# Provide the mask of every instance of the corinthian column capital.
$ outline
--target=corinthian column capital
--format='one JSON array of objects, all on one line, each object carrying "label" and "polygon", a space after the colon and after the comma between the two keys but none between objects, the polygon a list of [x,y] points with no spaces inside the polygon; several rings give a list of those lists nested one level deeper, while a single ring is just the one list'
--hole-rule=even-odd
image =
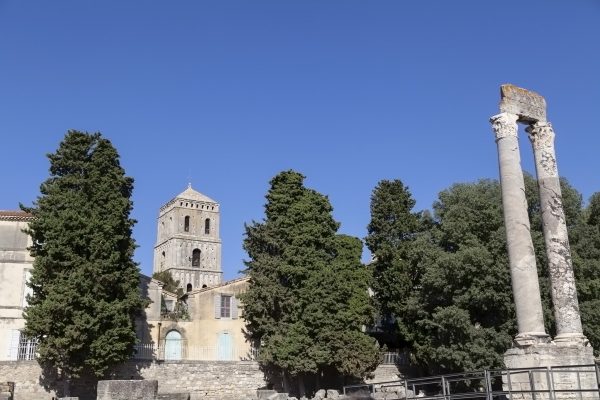
[{"label": "corinthian column capital", "polygon": [[496,115],[490,118],[490,121],[496,137],[496,141],[503,138],[512,136],[517,137],[518,128],[517,123],[518,116],[514,114],[504,112]]},{"label": "corinthian column capital", "polygon": [[537,122],[526,128],[527,132],[533,147],[536,163],[536,170],[538,174],[538,180],[542,180],[547,177],[554,177],[558,178],[557,166],[554,145],[555,134],[553,130],[552,125],[548,122]]},{"label": "corinthian column capital", "polygon": [[554,148],[554,142],[555,134],[552,127],[551,123],[547,122],[537,122],[526,128],[526,129],[534,150],[539,149],[550,148]]}]

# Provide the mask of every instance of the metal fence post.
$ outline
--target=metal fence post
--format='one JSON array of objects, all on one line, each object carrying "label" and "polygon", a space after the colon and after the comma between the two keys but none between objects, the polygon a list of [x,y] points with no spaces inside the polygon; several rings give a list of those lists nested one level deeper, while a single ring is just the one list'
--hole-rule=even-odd
[{"label": "metal fence post", "polygon": [[546,378],[549,392],[549,396],[550,400],[555,400],[555,395],[553,381],[552,371],[551,367],[546,367]]},{"label": "metal fence post", "polygon": [[535,386],[533,374],[533,372],[531,369],[527,371],[528,373],[529,380],[530,386],[530,390],[532,394],[532,400],[534,400],[536,399]]},{"label": "metal fence post", "polygon": [[493,400],[492,388],[491,385],[490,373],[487,369],[485,370],[484,371],[485,382],[486,388],[486,396],[487,400]]}]

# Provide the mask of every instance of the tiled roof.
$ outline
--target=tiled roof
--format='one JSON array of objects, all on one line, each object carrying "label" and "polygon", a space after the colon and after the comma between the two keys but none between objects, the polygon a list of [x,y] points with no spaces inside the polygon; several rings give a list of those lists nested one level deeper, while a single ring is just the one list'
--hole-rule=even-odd
[{"label": "tiled roof", "polygon": [[18,210],[0,210],[0,220],[17,221],[29,221],[33,219],[33,215],[30,214],[26,212]]},{"label": "tiled roof", "polygon": [[193,189],[190,184],[185,191],[176,196],[176,198],[192,200],[203,202],[212,203],[218,203],[207,196]]},{"label": "tiled roof", "polygon": [[244,281],[249,281],[250,278],[247,276],[242,276],[229,281],[223,282],[215,286],[200,288],[195,289],[191,292],[187,292],[190,293],[195,293],[213,290],[216,289],[221,288],[228,285]]}]

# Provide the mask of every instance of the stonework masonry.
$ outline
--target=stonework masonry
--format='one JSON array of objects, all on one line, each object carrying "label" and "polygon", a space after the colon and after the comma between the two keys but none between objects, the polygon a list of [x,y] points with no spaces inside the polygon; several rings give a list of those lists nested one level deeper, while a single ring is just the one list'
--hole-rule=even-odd
[{"label": "stonework masonry", "polygon": [[[257,362],[249,361],[179,361],[157,363],[129,362],[115,368],[110,379],[135,379],[158,380],[158,394],[175,393],[190,393],[193,398],[201,398],[205,400],[236,400],[255,397],[257,389],[265,386],[266,382]],[[44,389],[41,383],[41,369],[36,361],[0,361],[0,381],[8,381],[15,382],[15,395],[14,400],[51,400],[55,394]],[[86,382],[81,385],[87,386],[87,392],[80,395],[80,400],[96,400],[95,382]]]},{"label": "stonework masonry", "polygon": [[530,224],[527,209],[524,181],[521,165],[518,138],[517,116],[509,113],[502,113],[490,119],[495,135],[498,151],[504,220],[507,233],[507,243],[512,285],[518,324],[518,334],[515,341],[525,344],[540,341],[547,341],[548,337],[545,331],[543,319],[543,313],[533,244],[530,231]]},{"label": "stonework masonry", "polygon": [[537,122],[526,128],[533,146],[540,199],[545,245],[551,284],[552,299],[555,315],[557,334],[554,341],[578,341],[587,342],[583,334],[574,275],[568,237],[567,227],[563,205],[554,145],[555,134],[550,123],[546,122]]},{"label": "stonework masonry", "polygon": [[[543,370],[556,366],[591,365],[595,362],[591,346],[583,334],[564,212],[554,144],[554,132],[546,117],[546,101],[541,95],[512,85],[501,85],[500,113],[490,119],[497,143],[503,208],[514,297],[517,315],[518,333],[511,348],[505,353],[504,360],[507,368],[536,368]],[[517,122],[525,124],[533,148],[540,199],[546,255],[548,264],[557,335],[552,341],[544,331],[543,317],[541,313],[540,292],[527,212],[517,135],[518,131]],[[554,387],[564,389],[598,389],[598,383],[594,372],[585,377],[561,374],[555,376]],[[523,390],[548,389],[550,380],[543,374],[528,376],[524,374],[514,382]],[[552,395],[557,400],[564,400],[572,398],[573,393],[557,392]],[[590,397],[584,394],[583,398],[597,398],[597,393]],[[522,395],[523,399],[531,399],[531,395]],[[510,382],[504,381],[505,388]]]}]

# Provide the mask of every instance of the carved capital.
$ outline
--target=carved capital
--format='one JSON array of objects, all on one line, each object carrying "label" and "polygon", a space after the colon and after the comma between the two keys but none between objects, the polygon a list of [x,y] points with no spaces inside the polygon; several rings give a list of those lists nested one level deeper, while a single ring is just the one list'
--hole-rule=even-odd
[{"label": "carved capital", "polygon": [[496,141],[503,138],[511,136],[516,137],[518,131],[517,122],[518,116],[514,114],[504,112],[496,115],[490,118],[490,121],[495,134]]},{"label": "carved capital", "polygon": [[552,126],[549,122],[537,122],[526,128],[526,130],[531,142],[534,149],[553,148],[555,135]]}]

